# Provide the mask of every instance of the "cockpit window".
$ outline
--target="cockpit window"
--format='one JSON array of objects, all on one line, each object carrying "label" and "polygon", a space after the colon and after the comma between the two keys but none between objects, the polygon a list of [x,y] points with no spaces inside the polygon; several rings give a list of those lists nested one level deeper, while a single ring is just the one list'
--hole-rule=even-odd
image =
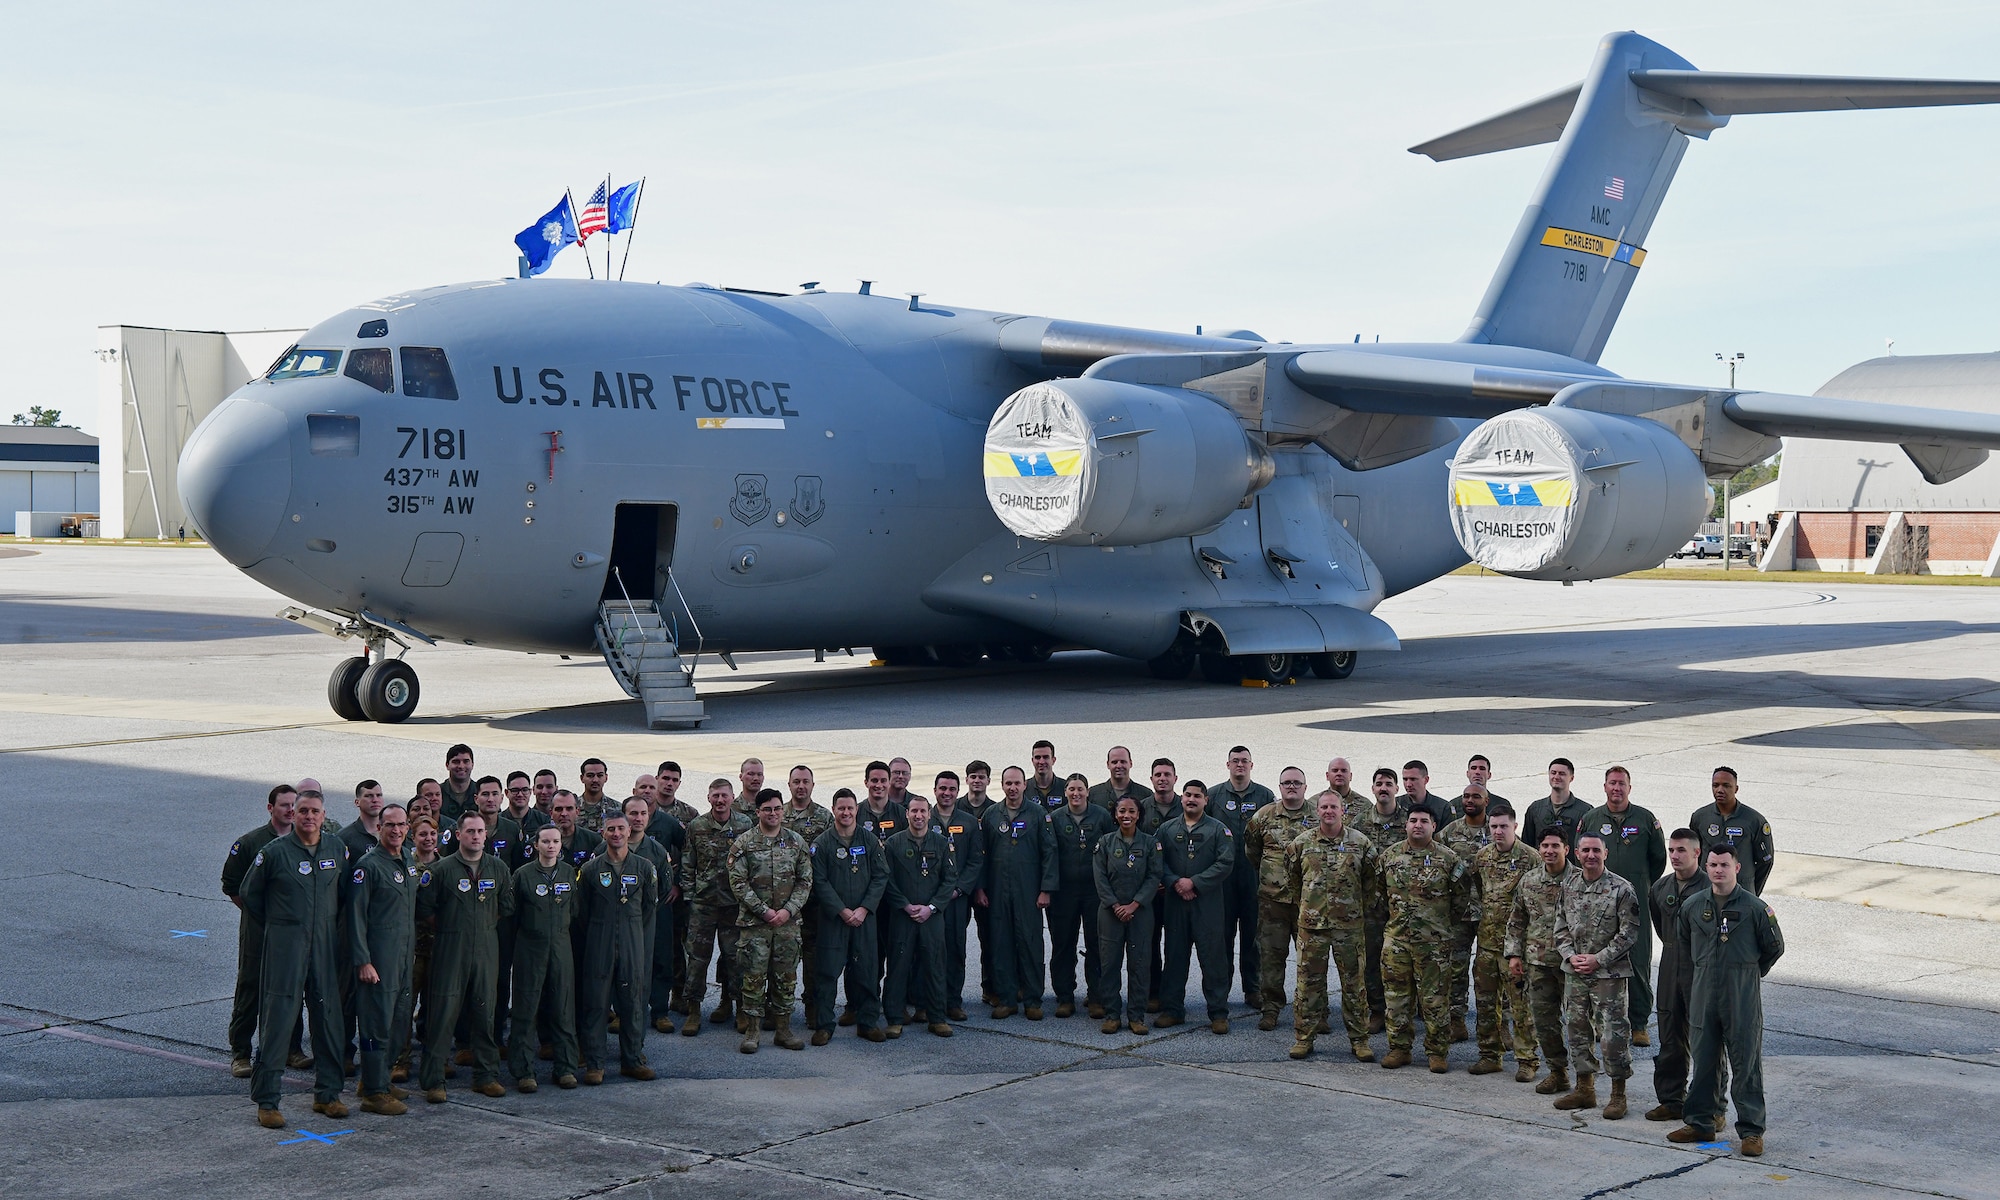
[{"label": "cockpit window", "polygon": [[443,351],[439,348],[407,346],[400,348],[404,395],[410,397],[458,400],[458,394],[449,364]]},{"label": "cockpit window", "polygon": [[295,346],[281,356],[266,375],[267,379],[274,381],[334,374],[338,369],[342,356],[342,351],[325,349],[301,349]]},{"label": "cockpit window", "polygon": [[394,389],[393,371],[390,351],[386,348],[363,348],[350,352],[344,375],[361,382],[380,392],[389,393]]}]

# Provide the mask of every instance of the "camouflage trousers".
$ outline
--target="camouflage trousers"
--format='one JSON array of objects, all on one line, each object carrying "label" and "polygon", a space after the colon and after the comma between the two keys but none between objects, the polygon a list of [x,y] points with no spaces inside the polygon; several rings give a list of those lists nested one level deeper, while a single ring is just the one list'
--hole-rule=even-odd
[{"label": "camouflage trousers", "polygon": [[1394,931],[1386,932],[1381,955],[1385,1021],[1390,1049],[1410,1050],[1414,1043],[1414,1020],[1420,1007],[1424,1024],[1424,1046],[1427,1057],[1444,1057],[1450,1045],[1448,982],[1450,977],[1451,943],[1447,940],[1435,944],[1403,942]]},{"label": "camouflage trousers", "polygon": [[1470,977],[1477,923],[1462,923],[1455,926],[1451,955],[1451,975],[1448,988],[1450,1012],[1452,1017],[1463,1020],[1467,1014]]},{"label": "camouflage trousers", "polygon": [[739,1014],[754,1023],[766,1013],[768,1003],[771,1017],[786,1021],[790,1019],[791,987],[800,963],[802,940],[799,923],[795,919],[783,925],[762,924],[755,927],[739,927],[737,931],[736,984],[739,991]]},{"label": "camouflage trousers", "polygon": [[1533,1067],[1539,1062],[1534,1021],[1524,981],[1516,982],[1510,975],[1496,938],[1491,948],[1482,943],[1476,952],[1471,967],[1472,980],[1477,998],[1477,1045],[1481,1058],[1498,1060],[1506,1047],[1510,1026],[1515,1060],[1520,1065]]},{"label": "camouflage trousers", "polygon": [[[1294,940],[1298,915],[1298,906],[1262,897],[1259,902],[1256,935],[1259,966],[1259,1002],[1263,1012],[1275,1015],[1285,1002],[1285,967]],[[1322,966],[1322,987],[1324,983],[1324,970]]]},{"label": "camouflage trousers", "polygon": [[1599,1069],[1600,1048],[1603,1070],[1611,1079],[1622,1080],[1632,1075],[1628,1000],[1629,980],[1624,977],[1608,978],[1596,976],[1567,975],[1563,994],[1562,1015],[1565,1038],[1572,1064],[1579,1075],[1596,1073]]},{"label": "camouflage trousers", "polygon": [[[1343,1023],[1350,1043],[1365,1042],[1369,1037],[1363,966],[1365,959],[1365,930],[1359,925],[1347,928],[1297,929],[1299,963],[1295,1010],[1296,1039],[1311,1043],[1320,1024],[1329,1015],[1328,960],[1330,955],[1340,982]],[[1268,958],[1264,980],[1270,980]]]},{"label": "camouflage trousers", "polygon": [[739,934],[735,921],[737,910],[735,906],[723,907],[698,902],[693,905],[686,936],[687,972],[683,984],[683,995],[689,1015],[697,1015],[706,994],[706,978],[711,957],[717,954],[719,941],[718,978],[728,980],[721,985],[725,1000],[738,989],[737,967]]},{"label": "camouflage trousers", "polygon": [[1534,1035],[1541,1048],[1543,1060],[1554,1070],[1567,1071],[1570,1060],[1564,1036],[1563,1001],[1566,975],[1557,964],[1542,965],[1529,962],[1526,966],[1525,990],[1528,996]]}]

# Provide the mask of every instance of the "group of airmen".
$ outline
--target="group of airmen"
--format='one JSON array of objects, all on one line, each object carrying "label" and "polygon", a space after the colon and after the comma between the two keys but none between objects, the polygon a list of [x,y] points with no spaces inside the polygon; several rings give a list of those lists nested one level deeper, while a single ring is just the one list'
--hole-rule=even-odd
[{"label": "group of airmen", "polygon": [[[963,1020],[969,927],[978,930],[981,996],[995,1019],[1041,1020],[1052,989],[1056,1019],[1085,1011],[1107,1036],[1182,1025],[1191,966],[1197,961],[1210,1031],[1228,1034],[1231,984],[1275,1031],[1296,955],[1293,1059],[1305,1059],[1332,1029],[1328,963],[1339,981],[1341,1026],[1357,1061],[1376,1061],[1372,1035],[1386,1033],[1385,1069],[1411,1065],[1419,1022],[1430,1071],[1447,1073],[1449,1044],[1477,1039],[1472,1075],[1497,1074],[1511,1051],[1516,1076],[1568,1112],[1598,1107],[1597,1076],[1609,1081],[1603,1117],[1625,1117],[1632,1051],[1658,1016],[1652,1120],[1682,1122],[1669,1141],[1709,1142],[1733,1105],[1743,1154],[1762,1154],[1761,981],[1784,951],[1775,915],[1759,897],[1775,859],[1769,822],[1738,799],[1736,771],[1715,768],[1709,802],[1671,833],[1632,799],[1628,769],[1606,769],[1600,806],[1575,796],[1569,759],[1548,764],[1548,794],[1520,810],[1488,788],[1491,760],[1473,755],[1458,796],[1433,793],[1424,762],[1375,769],[1364,794],[1347,759],[1334,757],[1315,796],[1298,766],[1281,771],[1276,793],[1254,780],[1252,752],[1236,745],[1212,787],[1155,758],[1143,783],[1125,746],[1109,750],[1103,782],[1055,772],[1056,748],[1045,739],[997,778],[983,760],[935,775],[930,796],[912,790],[907,759],[868,763],[860,796],[844,786],[823,806],[810,768],[792,767],[780,792],[756,758],[708,784],[700,808],[680,798],[681,766],[665,761],[621,800],[607,793],[608,765],[587,758],[573,792],[551,771],[477,777],[470,747],[452,746],[443,779],[423,779],[407,803],[389,803],[374,779],[354,787],[355,820],[337,826],[315,779],[271,789],[265,822],[230,846],[221,883],[241,912],[237,987],[229,1034],[235,1074],[250,1078],[260,1124],[278,1129],[282,1071],[314,1070],[314,1112],[345,1117],[344,1076],[354,1074],[363,1111],[401,1116],[412,1070],[427,1101],[442,1103],[456,1067],[469,1065],[478,1093],[535,1092],[539,1058],[559,1088],[602,1084],[615,1032],[620,1075],[651,1081],[646,1033],[702,1033],[712,963],[717,1002],[706,1023],[735,1026],[743,1053],[806,1045],[791,1023],[800,989],[812,1046],[826,1045],[842,1026],[878,1044],[917,1024],[944,1038]],[[302,1045],[300,1012],[310,1016],[312,1055]]]}]

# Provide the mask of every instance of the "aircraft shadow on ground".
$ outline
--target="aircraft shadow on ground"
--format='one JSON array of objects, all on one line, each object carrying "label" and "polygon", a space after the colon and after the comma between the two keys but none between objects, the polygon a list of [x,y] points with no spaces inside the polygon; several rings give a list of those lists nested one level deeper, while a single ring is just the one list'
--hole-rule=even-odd
[{"label": "aircraft shadow on ground", "polygon": [[0,645],[126,642],[209,641],[310,633],[295,624],[273,617],[250,617],[191,611],[187,612],[51,602],[44,599],[8,598],[0,602]]},{"label": "aircraft shadow on ground", "polygon": [[[1924,679],[1808,671],[1793,665],[1795,656],[1838,653],[1873,662],[1896,648],[1984,632],[1994,627],[1976,623],[1903,621],[1791,626],[1684,626],[1462,635],[1409,641],[1401,654],[1368,654],[1348,680],[1327,681],[1305,676],[1294,686],[1265,689],[1151,680],[1140,663],[1097,652],[1064,652],[1042,666],[997,665],[964,670],[875,668],[838,659],[812,672],[761,672],[744,656],[742,673],[704,672],[702,678],[760,685],[729,692],[704,691],[711,718],[704,731],[778,734],[801,731],[1018,725],[1025,728],[1238,715],[1247,719],[1320,715],[1302,728],[1415,736],[1563,734],[1680,717],[1776,706],[1838,711],[1877,706],[1994,713],[2000,740],[2000,696],[2000,682],[1979,675]],[[548,708],[494,722],[497,729],[570,734],[642,730],[637,700]],[[1837,731],[1798,730],[1801,746],[1860,746]],[[1989,736],[1975,719],[1958,732],[1980,744]],[[1451,701],[1435,709],[1377,708],[1427,700]],[[1923,745],[1921,733],[1882,744]],[[1762,669],[1760,659],[1786,664]]]},{"label": "aircraft shadow on ground", "polygon": [[1923,722],[1909,725],[1873,721],[1797,728],[1734,739],[1736,745],[1797,749],[1877,750],[1931,749],[1943,746],[1977,750],[2000,750],[2000,715],[1990,720],[1962,719]]}]

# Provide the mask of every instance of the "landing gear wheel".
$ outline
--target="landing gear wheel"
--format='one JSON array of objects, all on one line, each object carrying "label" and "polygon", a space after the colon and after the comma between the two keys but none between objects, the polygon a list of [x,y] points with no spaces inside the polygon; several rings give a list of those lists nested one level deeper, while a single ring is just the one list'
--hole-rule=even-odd
[{"label": "landing gear wheel", "polygon": [[1242,678],[1246,680],[1260,680],[1269,684],[1281,684],[1293,678],[1293,655],[1285,653],[1238,656],[1234,661]]},{"label": "landing gear wheel", "polygon": [[330,706],[337,715],[348,722],[368,720],[358,697],[358,683],[370,664],[368,658],[356,656],[342,660],[334,669],[328,681],[327,696]]},{"label": "landing gear wheel", "polygon": [[936,647],[935,652],[939,665],[957,669],[968,668],[978,665],[984,657],[983,648],[977,644],[949,644]]},{"label": "landing gear wheel", "polygon": [[1344,679],[1351,675],[1355,667],[1358,655],[1353,651],[1337,651],[1320,653],[1307,656],[1313,673],[1321,679]]},{"label": "landing gear wheel", "polygon": [[1230,656],[1211,653],[1202,653],[1199,657],[1199,664],[1202,677],[1212,683],[1233,685],[1240,682],[1243,677],[1243,672],[1239,660]]},{"label": "landing gear wheel", "polygon": [[420,690],[416,671],[402,660],[382,660],[367,668],[360,678],[357,689],[360,704],[367,718],[378,723],[400,723],[413,714],[418,704]]},{"label": "landing gear wheel", "polygon": [[1198,654],[1191,646],[1181,642],[1177,642],[1163,654],[1148,661],[1147,666],[1150,674],[1155,678],[1165,680],[1183,680],[1188,678],[1196,665]]},{"label": "landing gear wheel", "polygon": [[1036,642],[1015,643],[1014,656],[1016,660],[1025,663],[1035,664],[1047,662],[1053,654],[1053,647],[1050,643]]}]

